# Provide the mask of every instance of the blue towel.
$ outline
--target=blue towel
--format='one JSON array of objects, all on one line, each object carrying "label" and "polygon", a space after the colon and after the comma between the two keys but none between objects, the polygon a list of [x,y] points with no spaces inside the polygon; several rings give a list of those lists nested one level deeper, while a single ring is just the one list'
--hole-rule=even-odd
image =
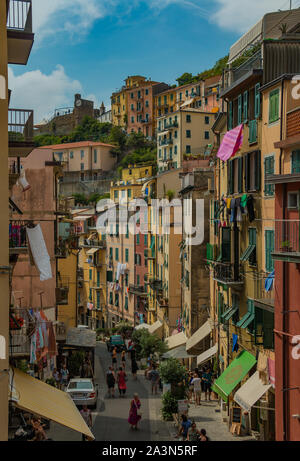
[{"label": "blue towel", "polygon": [[273,287],[273,283],[275,275],[275,271],[273,270],[266,279],[265,282],[265,291],[267,292],[271,291]]},{"label": "blue towel", "polygon": [[233,341],[232,352],[236,351],[237,352],[239,348],[238,343],[238,335],[237,335],[233,333],[232,336]]}]

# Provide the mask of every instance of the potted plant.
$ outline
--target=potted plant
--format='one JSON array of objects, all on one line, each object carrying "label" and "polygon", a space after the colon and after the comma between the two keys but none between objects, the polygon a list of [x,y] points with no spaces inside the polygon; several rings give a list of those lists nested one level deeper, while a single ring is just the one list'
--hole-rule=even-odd
[{"label": "potted plant", "polygon": [[291,242],[288,240],[284,241],[282,241],[281,244],[281,250],[286,252],[290,252],[292,251]]}]

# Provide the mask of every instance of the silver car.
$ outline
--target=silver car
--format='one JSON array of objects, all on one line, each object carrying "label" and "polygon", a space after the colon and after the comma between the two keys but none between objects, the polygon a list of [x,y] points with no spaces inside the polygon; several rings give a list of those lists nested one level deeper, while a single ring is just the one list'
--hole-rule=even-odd
[{"label": "silver car", "polygon": [[86,405],[96,409],[97,405],[98,389],[94,384],[92,379],[86,378],[74,378],[76,379],[71,379],[66,390],[66,391],[70,396],[75,404],[76,405],[81,406]]}]

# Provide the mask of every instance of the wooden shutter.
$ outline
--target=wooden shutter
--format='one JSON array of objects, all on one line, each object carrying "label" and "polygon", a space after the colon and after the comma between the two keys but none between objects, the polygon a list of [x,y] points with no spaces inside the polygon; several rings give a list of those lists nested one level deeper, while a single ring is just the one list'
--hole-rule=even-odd
[{"label": "wooden shutter", "polygon": [[250,176],[249,178],[250,170],[250,154],[246,154],[244,163],[245,177],[245,191],[247,191],[249,190],[250,182]]},{"label": "wooden shutter", "polygon": [[260,115],[260,90],[259,92],[260,87],[260,83],[257,83],[255,86],[255,118],[258,118]]},{"label": "wooden shutter", "polygon": [[243,158],[241,157],[239,158],[238,159],[238,192],[241,193],[242,193],[243,189]]},{"label": "wooden shutter", "polygon": [[272,272],[274,268],[274,262],[273,262],[271,254],[274,250],[274,231],[272,230],[266,230],[265,233],[265,262],[266,272]]},{"label": "wooden shutter", "polygon": [[243,97],[243,121],[246,123],[248,120],[248,91],[245,91]]},{"label": "wooden shutter", "polygon": [[255,154],[255,190],[260,190],[261,182],[261,155],[260,151],[257,151]]},{"label": "wooden shutter", "polygon": [[294,173],[299,173],[300,171],[300,150],[297,150],[292,152],[292,165],[291,172]]},{"label": "wooden shutter", "polygon": [[238,98],[238,124],[241,124],[242,122],[242,95],[239,95]]},{"label": "wooden shutter", "polygon": [[233,127],[233,103],[231,100],[229,103],[228,123],[228,130],[231,130]]}]

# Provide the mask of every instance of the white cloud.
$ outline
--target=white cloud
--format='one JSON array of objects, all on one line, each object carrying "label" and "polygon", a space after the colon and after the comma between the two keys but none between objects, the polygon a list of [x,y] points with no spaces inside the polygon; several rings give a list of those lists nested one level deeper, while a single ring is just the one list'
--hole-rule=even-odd
[{"label": "white cloud", "polygon": [[45,74],[38,70],[30,71],[26,72],[21,75],[15,75],[13,69],[9,67],[8,77],[9,87],[12,91],[11,97],[10,106],[15,108],[34,109],[34,122],[39,123],[44,117],[48,117],[52,115],[55,108],[66,106],[73,106],[73,102],[74,94],[82,90],[80,82],[72,79],[66,75],[63,66],[59,65],[49,74]]},{"label": "white cloud", "polygon": [[220,27],[227,30],[243,33],[250,29],[263,15],[269,12],[273,12],[279,9],[287,9],[289,5],[289,0],[265,0],[246,0],[214,0],[218,5],[218,9],[212,16],[212,21],[216,23]]}]

